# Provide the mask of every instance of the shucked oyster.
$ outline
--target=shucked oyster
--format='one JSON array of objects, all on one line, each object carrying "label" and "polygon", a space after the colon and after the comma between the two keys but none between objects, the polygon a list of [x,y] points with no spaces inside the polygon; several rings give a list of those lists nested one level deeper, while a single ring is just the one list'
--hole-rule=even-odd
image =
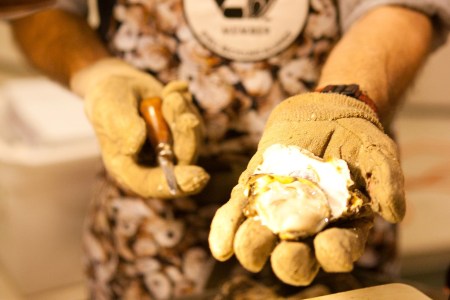
[{"label": "shucked oyster", "polygon": [[293,239],[313,235],[323,229],[328,222],[342,218],[355,216],[367,201],[361,193],[352,189],[354,183],[350,177],[350,173],[346,161],[338,159],[323,160],[306,150],[295,146],[286,146],[275,144],[267,149],[263,155],[263,162],[255,171],[248,181],[245,192],[248,199],[248,204],[244,210],[247,217],[255,217],[260,219],[262,223],[283,239]]}]

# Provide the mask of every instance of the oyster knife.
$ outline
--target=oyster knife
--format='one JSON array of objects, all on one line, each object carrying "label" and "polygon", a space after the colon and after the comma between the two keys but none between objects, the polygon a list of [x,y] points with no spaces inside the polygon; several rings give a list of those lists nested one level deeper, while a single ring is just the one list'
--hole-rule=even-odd
[{"label": "oyster knife", "polygon": [[179,189],[174,172],[174,163],[175,157],[173,152],[171,143],[172,141],[170,130],[162,114],[162,101],[160,97],[150,97],[141,101],[140,106],[140,112],[145,121],[147,126],[148,138],[154,149],[157,156],[158,164],[162,169],[171,194],[176,195],[179,191]]}]

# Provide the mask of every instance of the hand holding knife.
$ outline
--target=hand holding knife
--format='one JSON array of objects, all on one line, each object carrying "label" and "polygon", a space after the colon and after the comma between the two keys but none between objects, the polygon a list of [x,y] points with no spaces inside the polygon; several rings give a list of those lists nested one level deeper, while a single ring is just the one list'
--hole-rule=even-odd
[{"label": "hand holding knife", "polygon": [[147,126],[148,138],[156,153],[158,162],[163,171],[171,194],[175,195],[180,192],[174,172],[174,165],[175,157],[172,148],[172,140],[170,130],[162,114],[162,101],[160,97],[150,97],[141,101],[139,109],[142,116],[146,122]]}]

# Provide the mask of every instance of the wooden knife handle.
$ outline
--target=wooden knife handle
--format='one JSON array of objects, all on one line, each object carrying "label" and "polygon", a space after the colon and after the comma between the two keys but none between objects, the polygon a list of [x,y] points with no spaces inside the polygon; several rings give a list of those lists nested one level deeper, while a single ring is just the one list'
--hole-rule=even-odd
[{"label": "wooden knife handle", "polygon": [[160,97],[151,97],[145,99],[141,101],[139,109],[142,116],[146,122],[147,125],[148,137],[155,150],[161,143],[170,144],[171,140],[171,136],[169,128],[163,116],[162,111],[162,101]]}]

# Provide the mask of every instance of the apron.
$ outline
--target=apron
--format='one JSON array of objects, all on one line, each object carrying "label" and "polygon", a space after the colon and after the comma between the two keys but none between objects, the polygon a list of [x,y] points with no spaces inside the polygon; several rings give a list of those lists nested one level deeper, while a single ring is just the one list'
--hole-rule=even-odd
[{"label": "apron", "polygon": [[[136,198],[126,194],[104,174],[100,175],[86,222],[84,236],[85,260],[91,297],[95,299],[165,299],[201,293],[215,282],[222,282],[239,274],[250,275],[237,267],[223,267],[230,264],[216,263],[209,253],[207,241],[210,223],[216,209],[226,202],[238,177],[255,151],[269,113],[276,105],[289,96],[309,91],[314,88],[327,55],[340,36],[337,4],[330,0],[119,0],[115,1],[98,1],[101,18],[99,32],[112,53],[140,69],[148,72],[165,84],[172,80],[186,80],[204,122],[206,135],[198,163],[211,174],[211,181],[203,192],[195,197],[170,200]],[[376,230],[369,240],[369,246],[360,263],[367,267],[379,270],[386,267],[385,262],[391,261],[395,250],[395,233],[392,226],[380,220],[376,220]],[[258,275],[276,281],[270,269]],[[219,273],[221,278],[213,279],[215,273]]]}]

